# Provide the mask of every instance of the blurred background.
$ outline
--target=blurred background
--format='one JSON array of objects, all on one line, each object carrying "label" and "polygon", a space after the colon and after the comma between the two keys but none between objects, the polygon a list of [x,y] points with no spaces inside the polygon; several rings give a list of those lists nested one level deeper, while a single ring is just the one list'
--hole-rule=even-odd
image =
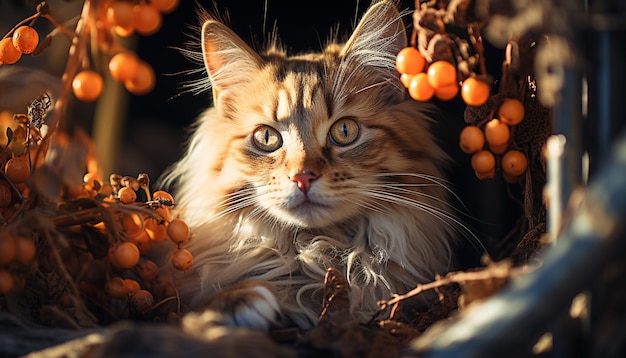
[{"label": "blurred background", "polygon": [[[159,32],[151,36],[133,36],[123,41],[124,46],[135,51],[144,60],[153,66],[157,75],[156,88],[149,94],[142,96],[129,95],[121,85],[109,79],[105,82],[105,94],[94,104],[86,104],[73,101],[70,105],[72,125],[81,128],[94,139],[105,179],[111,173],[133,176],[147,172],[153,182],[174,162],[182,155],[188,132],[187,128],[201,112],[211,104],[211,94],[207,92],[197,94],[186,93],[181,86],[187,81],[199,78],[185,73],[201,66],[186,59],[177,48],[186,46],[200,25],[196,11],[199,6],[225,14],[230,26],[247,42],[260,48],[276,25],[280,40],[290,53],[320,50],[334,33],[345,40],[368,6],[370,1],[346,0],[322,0],[306,3],[282,0],[219,0],[216,5],[212,0],[181,0],[179,7],[163,17],[163,25]],[[481,181],[476,178],[470,166],[470,157],[460,151],[458,144],[459,131],[466,125],[463,119],[464,105],[461,100],[438,103],[442,111],[442,116],[435,125],[436,134],[441,144],[454,160],[448,173],[451,186],[463,203],[458,205],[461,219],[485,242],[494,242],[508,233],[520,217],[522,210],[517,200],[521,192],[519,186],[509,186],[498,176],[493,180]],[[25,105],[42,92],[43,85],[57,89],[65,67],[70,40],[63,36],[56,36],[50,48],[40,57],[25,56],[16,65],[0,66],[0,110],[14,105],[13,112],[24,113]],[[0,33],[5,34],[19,21],[35,13],[32,1],[16,0],[0,0]],[[53,16],[61,21],[67,21],[79,15],[83,0],[48,0]],[[503,57],[501,49],[492,48],[487,44],[487,71],[498,78]],[[53,28],[45,19],[40,19],[34,26],[42,36]],[[468,245],[468,259],[473,265],[479,256],[477,250]],[[400,1],[401,10],[414,10],[414,0]],[[411,27],[411,17],[408,11],[405,20],[409,34]]]}]

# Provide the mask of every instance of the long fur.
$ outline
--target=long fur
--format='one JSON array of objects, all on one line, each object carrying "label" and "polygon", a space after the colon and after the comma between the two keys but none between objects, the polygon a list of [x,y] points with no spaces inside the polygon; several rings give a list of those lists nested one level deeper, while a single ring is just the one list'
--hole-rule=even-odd
[{"label": "long fur", "polygon": [[[337,268],[346,275],[351,286],[351,307],[357,319],[366,319],[376,311],[378,301],[432,279],[435,274],[448,272],[451,258],[451,244],[464,226],[453,216],[441,168],[447,158],[429,132],[429,122],[435,115],[433,108],[408,99],[395,70],[395,54],[407,44],[403,24],[393,2],[381,0],[367,13],[345,45],[331,44],[321,53],[291,57],[273,47],[265,53],[257,54],[226,26],[210,18],[203,27],[203,56],[214,93],[215,106],[207,110],[196,122],[185,156],[171,168],[165,183],[175,185],[174,195],[181,215],[191,226],[194,237],[187,247],[194,254],[194,267],[182,277],[178,285],[185,300],[198,309],[213,295],[241,281],[251,279],[268,281],[275,291],[284,314],[302,328],[313,327],[321,311],[323,279],[327,268]],[[329,142],[328,130],[339,118],[353,118],[359,123],[361,132],[356,142],[344,147]],[[272,153],[263,153],[252,145],[252,132],[260,125],[271,125],[282,135],[283,146]],[[308,198],[327,207],[312,206],[308,211],[296,205],[304,196],[289,176],[291,171],[313,168],[320,176],[311,185]]]}]

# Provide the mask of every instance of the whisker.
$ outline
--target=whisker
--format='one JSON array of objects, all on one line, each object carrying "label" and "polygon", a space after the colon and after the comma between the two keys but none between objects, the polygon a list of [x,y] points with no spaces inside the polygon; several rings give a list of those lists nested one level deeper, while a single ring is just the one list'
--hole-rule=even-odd
[{"label": "whisker", "polygon": [[[452,196],[462,207],[465,213],[470,213],[468,208],[450,186],[451,182],[443,178],[437,177],[432,175],[421,173],[410,173],[396,172],[392,172],[388,173],[373,174],[370,176],[377,177],[385,177],[402,176],[406,176],[413,177],[426,180],[442,188]],[[421,185],[420,183],[415,185]]]},{"label": "whisker", "polygon": [[[447,212],[434,206],[424,202],[409,198],[383,190],[366,189],[364,193],[370,197],[391,203],[404,205],[406,207],[418,209],[430,214],[434,217],[447,223],[453,223],[453,226],[457,232],[470,236],[474,240],[470,242],[475,246],[478,245],[478,247],[486,253],[486,249],[478,237],[463,223],[455,217]],[[444,219],[449,221],[442,220]]]}]

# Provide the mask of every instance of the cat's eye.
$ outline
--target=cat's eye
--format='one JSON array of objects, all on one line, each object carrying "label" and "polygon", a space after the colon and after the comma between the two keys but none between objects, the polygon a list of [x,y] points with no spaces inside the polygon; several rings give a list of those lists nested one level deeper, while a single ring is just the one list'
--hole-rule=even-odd
[{"label": "cat's eye", "polygon": [[358,123],[354,120],[350,118],[343,118],[336,121],[331,127],[329,133],[329,137],[332,143],[336,145],[342,146],[346,146],[353,143],[359,137],[360,127]]},{"label": "cat's eye", "polygon": [[272,152],[276,150],[282,146],[282,138],[279,132],[275,129],[271,127],[266,125],[262,125],[255,129],[252,139],[255,146],[260,150],[267,152]]}]

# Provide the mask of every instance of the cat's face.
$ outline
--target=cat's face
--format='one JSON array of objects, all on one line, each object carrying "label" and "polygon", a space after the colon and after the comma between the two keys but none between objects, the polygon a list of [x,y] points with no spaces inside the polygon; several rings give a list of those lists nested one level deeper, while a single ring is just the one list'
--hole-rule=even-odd
[{"label": "cat's face", "polygon": [[[389,211],[389,205],[409,205],[418,199],[414,193],[433,182],[421,174],[439,175],[435,163],[442,155],[429,136],[425,117],[415,112],[415,103],[407,98],[392,65],[395,55],[404,45],[404,32],[399,19],[373,18],[366,16],[344,48],[332,47],[322,54],[289,57],[274,52],[260,56],[253,52],[233,33],[217,24],[204,26],[203,39],[207,68],[212,77],[217,115],[211,118],[210,130],[203,134],[219,148],[209,170],[221,187],[217,207],[226,213],[251,208],[251,214],[266,217],[270,222],[307,227],[323,227],[340,223],[352,217],[376,211]],[[230,63],[237,64],[237,68],[228,68]]]}]

